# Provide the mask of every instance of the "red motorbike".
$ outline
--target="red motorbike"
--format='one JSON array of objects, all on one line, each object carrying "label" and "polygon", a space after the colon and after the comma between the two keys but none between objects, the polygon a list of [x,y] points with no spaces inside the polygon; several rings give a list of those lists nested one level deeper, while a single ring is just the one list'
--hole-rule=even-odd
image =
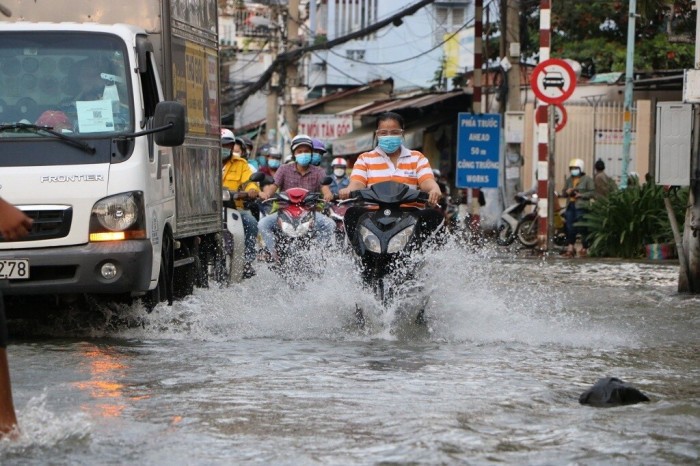
[{"label": "red motorbike", "polygon": [[[290,188],[267,199],[263,204],[277,203],[277,223],[275,231],[276,239],[276,250],[280,267],[291,260],[290,258],[300,259],[300,253],[308,250],[316,235],[315,222],[315,214],[323,196],[316,192],[310,192],[303,188]],[[292,263],[298,264],[300,260],[296,260]]]},{"label": "red motorbike", "polygon": [[335,201],[328,204],[325,213],[332,219],[333,219],[336,225],[335,232],[336,243],[341,246],[345,244],[346,235],[345,232],[344,218],[346,212],[349,207],[347,203],[340,203]]}]

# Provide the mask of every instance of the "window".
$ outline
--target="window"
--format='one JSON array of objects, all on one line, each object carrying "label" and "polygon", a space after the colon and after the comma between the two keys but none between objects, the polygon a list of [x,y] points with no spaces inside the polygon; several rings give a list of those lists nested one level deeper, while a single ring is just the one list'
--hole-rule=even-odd
[{"label": "window", "polygon": [[434,10],[435,32],[435,44],[438,44],[444,41],[446,33],[447,34],[453,33],[464,25],[466,21],[466,8],[462,7],[440,6],[435,6]]}]

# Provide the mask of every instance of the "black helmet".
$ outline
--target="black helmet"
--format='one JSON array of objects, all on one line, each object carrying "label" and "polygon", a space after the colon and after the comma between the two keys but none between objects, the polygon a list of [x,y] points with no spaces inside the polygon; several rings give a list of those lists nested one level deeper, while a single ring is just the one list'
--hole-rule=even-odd
[{"label": "black helmet", "polygon": [[594,166],[597,171],[601,171],[605,170],[605,164],[603,160],[602,159],[598,159],[595,163],[595,165]]}]

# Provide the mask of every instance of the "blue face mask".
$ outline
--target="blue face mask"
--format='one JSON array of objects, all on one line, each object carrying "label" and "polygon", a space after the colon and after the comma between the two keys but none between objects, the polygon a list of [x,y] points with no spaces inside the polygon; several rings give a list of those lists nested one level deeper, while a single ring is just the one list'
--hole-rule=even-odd
[{"label": "blue face mask", "polygon": [[296,163],[304,167],[308,166],[311,163],[312,155],[311,153],[300,153],[295,155],[295,159]]},{"label": "blue face mask", "polygon": [[571,169],[571,175],[575,177],[577,177],[581,175],[581,170],[577,168],[573,169]]},{"label": "blue face mask", "polygon": [[279,168],[281,164],[281,161],[278,159],[269,159],[268,164],[269,167],[272,168]]},{"label": "blue face mask", "polygon": [[267,160],[265,156],[258,156],[257,159],[258,165],[261,167],[266,166],[267,162]]},{"label": "blue face mask", "polygon": [[231,157],[231,150],[226,148],[222,148],[221,151],[221,156],[222,160],[226,160]]},{"label": "blue face mask", "polygon": [[396,152],[400,147],[402,143],[402,136],[382,136],[378,138],[378,145],[386,154],[390,154]]},{"label": "blue face mask", "polygon": [[321,162],[322,158],[322,155],[317,153],[313,153],[312,155],[311,164],[317,166],[319,166]]}]

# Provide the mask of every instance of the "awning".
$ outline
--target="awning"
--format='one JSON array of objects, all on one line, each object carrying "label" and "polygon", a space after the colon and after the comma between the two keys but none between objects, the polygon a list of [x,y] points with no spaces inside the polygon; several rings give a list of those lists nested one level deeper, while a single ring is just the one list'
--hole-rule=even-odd
[{"label": "awning", "polygon": [[[342,137],[331,141],[333,156],[356,155],[374,149],[376,141],[374,139],[375,125],[358,128]],[[417,149],[423,147],[423,137],[424,133],[428,128],[445,124],[447,120],[436,120],[432,118],[428,118],[420,122],[407,123],[407,128],[404,134],[404,146],[410,149]]]},{"label": "awning", "polygon": [[351,155],[356,155],[374,148],[374,134],[375,128],[373,124],[372,126],[364,126],[354,130],[339,138],[330,141],[332,148],[332,152],[334,156]]},{"label": "awning", "polygon": [[385,112],[406,109],[420,109],[457,97],[462,97],[466,96],[463,90],[459,90],[440,93],[432,93],[401,99],[394,99],[377,103],[366,107],[358,111],[355,115],[363,116],[376,115]]}]

